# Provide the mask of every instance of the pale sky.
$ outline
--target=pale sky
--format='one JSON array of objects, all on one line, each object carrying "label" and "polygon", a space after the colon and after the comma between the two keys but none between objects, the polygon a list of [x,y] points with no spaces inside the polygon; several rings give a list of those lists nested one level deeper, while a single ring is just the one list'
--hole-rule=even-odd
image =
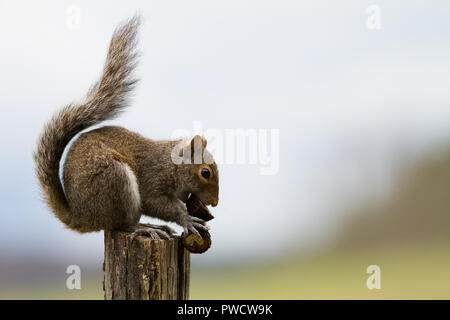
[{"label": "pale sky", "polygon": [[[216,218],[210,223],[213,240],[212,249],[194,261],[203,263],[257,256],[269,257],[278,254],[289,244],[297,243],[299,252],[325,244],[344,221],[346,208],[371,195],[381,196],[388,190],[396,169],[420,155],[448,143],[450,129],[450,2],[444,1],[376,1],[381,10],[381,30],[368,30],[366,9],[371,1],[269,1],[24,1],[0,0],[1,57],[0,62],[0,139],[2,154],[0,170],[0,195],[2,204],[0,230],[0,254],[59,256],[63,259],[102,261],[103,233],[80,235],[64,229],[61,224],[40,201],[31,155],[44,121],[62,105],[81,98],[100,74],[112,32],[117,24],[138,10],[145,18],[140,37],[141,58],[138,73],[141,80],[130,109],[114,123],[154,139],[168,139],[178,128],[192,129],[193,121],[201,120],[205,129],[278,129],[280,134],[279,173],[272,176],[263,176],[256,165],[220,165],[221,190],[219,207],[211,209]],[[80,9],[80,29],[71,29],[66,26],[71,4]]]}]

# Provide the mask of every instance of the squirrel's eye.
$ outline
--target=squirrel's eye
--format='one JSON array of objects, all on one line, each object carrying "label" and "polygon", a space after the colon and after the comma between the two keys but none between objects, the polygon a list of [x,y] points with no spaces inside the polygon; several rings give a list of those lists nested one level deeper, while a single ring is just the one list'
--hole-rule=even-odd
[{"label": "squirrel's eye", "polygon": [[210,175],[210,171],[208,169],[204,168],[202,169],[201,170],[201,174],[203,178],[208,179],[209,179]]}]

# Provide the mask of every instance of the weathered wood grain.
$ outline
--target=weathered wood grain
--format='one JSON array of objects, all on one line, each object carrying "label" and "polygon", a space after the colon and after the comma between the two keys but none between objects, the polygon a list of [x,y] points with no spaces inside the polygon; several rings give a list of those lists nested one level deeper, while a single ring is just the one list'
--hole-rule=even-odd
[{"label": "weathered wood grain", "polygon": [[137,236],[132,243],[130,233],[118,231],[106,231],[105,236],[105,258],[103,267],[104,273],[104,291],[106,300],[128,299],[141,300],[181,300],[188,299],[189,295],[190,265],[190,254],[183,246],[179,237],[169,240],[153,240],[146,237]]}]

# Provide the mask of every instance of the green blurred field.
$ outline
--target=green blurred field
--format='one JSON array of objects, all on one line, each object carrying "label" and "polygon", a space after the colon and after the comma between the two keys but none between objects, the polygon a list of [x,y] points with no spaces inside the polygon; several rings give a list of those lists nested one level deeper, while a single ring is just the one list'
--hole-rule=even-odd
[{"label": "green blurred field", "polygon": [[[450,299],[450,247],[438,244],[429,246],[413,246],[363,252],[345,252],[325,254],[309,260],[287,261],[269,266],[240,268],[228,271],[224,270],[212,272],[196,273],[192,276],[191,293],[191,299],[353,299]],[[369,290],[366,286],[366,267],[374,263],[381,267],[381,290]]]},{"label": "green blurred field", "polygon": [[[247,265],[227,267],[216,269],[194,269],[191,281],[191,299],[352,299],[450,299],[450,246],[442,243],[433,243],[428,245],[417,245],[411,244],[407,246],[374,250],[356,250],[344,252],[332,252],[302,259],[289,259],[266,265]],[[5,299],[21,298],[26,299],[103,299],[101,275],[82,282],[82,290],[66,290],[63,283],[58,285],[52,284],[29,287],[2,288],[0,298]],[[368,290],[366,286],[366,267],[372,263],[381,267],[381,290]]]}]

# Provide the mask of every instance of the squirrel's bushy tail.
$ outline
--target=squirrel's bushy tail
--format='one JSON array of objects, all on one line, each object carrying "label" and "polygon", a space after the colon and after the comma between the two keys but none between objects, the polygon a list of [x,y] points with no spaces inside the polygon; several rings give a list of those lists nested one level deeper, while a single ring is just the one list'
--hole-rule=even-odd
[{"label": "squirrel's bushy tail", "polygon": [[61,221],[70,225],[70,209],[59,176],[60,161],[65,148],[71,139],[79,132],[102,121],[113,118],[127,106],[127,95],[134,87],[137,81],[132,75],[136,62],[137,54],[136,50],[137,30],[140,23],[140,16],[135,16],[116,29],[112,37],[101,79],[91,87],[83,102],[66,106],[52,117],[52,118],[45,126],[38,141],[37,149],[34,154],[37,176],[43,190],[45,199],[48,205]]}]

